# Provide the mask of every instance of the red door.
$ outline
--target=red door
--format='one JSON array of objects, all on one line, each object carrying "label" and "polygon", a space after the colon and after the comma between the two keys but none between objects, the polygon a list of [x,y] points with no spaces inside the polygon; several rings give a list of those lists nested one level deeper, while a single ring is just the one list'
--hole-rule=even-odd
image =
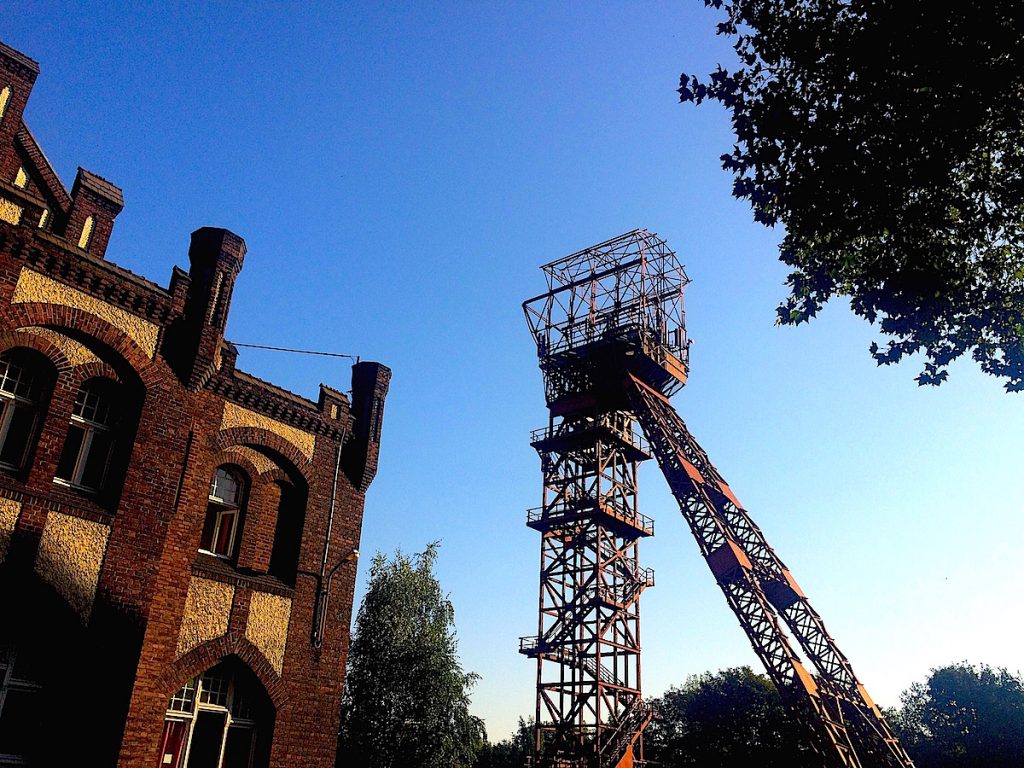
[{"label": "red door", "polygon": [[181,768],[183,762],[185,745],[188,732],[188,725],[186,721],[174,719],[167,719],[165,723],[161,746],[158,768]]}]

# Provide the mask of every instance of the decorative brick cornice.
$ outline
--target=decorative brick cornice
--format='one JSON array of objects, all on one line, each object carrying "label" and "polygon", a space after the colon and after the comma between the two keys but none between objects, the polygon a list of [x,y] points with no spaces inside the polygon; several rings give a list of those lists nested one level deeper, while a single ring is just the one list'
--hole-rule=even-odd
[{"label": "decorative brick cornice", "polygon": [[38,75],[40,71],[38,62],[0,41],[0,55],[17,65],[21,69],[23,73],[34,77]]},{"label": "decorative brick cornice", "polygon": [[265,592],[292,599],[294,595],[294,589],[272,576],[264,574],[255,574],[239,572],[230,564],[218,561],[212,556],[200,554],[191,567],[191,574],[197,577],[215,581],[233,586],[238,589],[248,589]]},{"label": "decorative brick cornice", "polygon": [[31,242],[22,236],[16,227],[0,223],[0,248],[37,271],[101,300],[162,326],[167,324],[172,315],[170,294],[159,286],[109,262],[92,258],[79,249],[69,246],[65,241],[49,233],[36,231]]},{"label": "decorative brick cornice", "polygon": [[261,386],[252,377],[240,378],[217,373],[205,383],[205,388],[223,397],[229,401],[253,410],[301,430],[333,440],[340,440],[342,432],[338,427],[326,423],[322,415],[310,400],[308,408],[301,407],[297,396],[286,397],[272,385]]}]

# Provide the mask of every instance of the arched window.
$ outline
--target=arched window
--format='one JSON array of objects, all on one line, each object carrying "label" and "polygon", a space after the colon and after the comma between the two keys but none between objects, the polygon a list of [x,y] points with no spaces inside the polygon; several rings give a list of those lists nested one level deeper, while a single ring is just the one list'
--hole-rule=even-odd
[{"label": "arched window", "polygon": [[115,431],[119,414],[115,406],[117,385],[108,380],[94,379],[84,383],[79,389],[64,446],[56,471],[55,482],[90,491],[96,491],[102,489],[106,480],[115,439]]},{"label": "arched window", "polygon": [[88,216],[84,223],[81,235],[79,240],[78,247],[87,251],[90,243],[94,227],[94,220],[93,216]]},{"label": "arched window", "polygon": [[267,765],[274,723],[273,705],[254,675],[235,660],[230,658],[188,682],[171,697],[166,715],[158,765],[173,768],[261,768]]},{"label": "arched window", "polygon": [[0,465],[12,469],[19,469],[23,466],[35,429],[40,404],[45,388],[45,375],[33,353],[25,350],[13,350],[0,355]]},{"label": "arched window", "polygon": [[239,538],[240,520],[244,511],[246,485],[244,477],[240,471],[226,467],[219,467],[214,474],[209,493],[207,511],[199,550],[225,558],[234,557],[236,543]]},{"label": "arched window", "polygon": [[0,90],[0,123],[2,123],[11,94],[11,90],[10,86],[4,86],[2,90]]}]

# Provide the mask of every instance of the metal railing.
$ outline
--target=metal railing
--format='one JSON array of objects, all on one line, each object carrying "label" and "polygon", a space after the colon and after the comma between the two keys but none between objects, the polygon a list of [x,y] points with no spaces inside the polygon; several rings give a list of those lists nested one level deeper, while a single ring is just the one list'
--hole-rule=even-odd
[{"label": "metal railing", "polygon": [[638,698],[632,702],[617,724],[610,737],[601,745],[599,755],[599,764],[601,768],[611,768],[616,765],[642,731],[653,715],[652,705]]},{"label": "metal railing", "polygon": [[643,352],[659,362],[663,362],[665,353],[671,354],[682,362],[688,371],[689,341],[683,328],[670,328],[662,332],[652,327],[648,318],[639,313],[623,313],[602,313],[592,318],[573,319],[551,324],[539,329],[535,335],[538,357],[544,358],[601,341],[616,341],[637,343]]},{"label": "metal railing", "polygon": [[607,501],[600,502],[594,498],[570,502],[563,502],[547,507],[535,507],[527,510],[526,524],[536,523],[544,521],[554,524],[567,519],[575,517],[588,508],[600,511],[622,522],[639,529],[648,535],[654,535],[654,520],[648,516],[638,512],[634,513],[623,510],[614,504]]},{"label": "metal railing", "polygon": [[564,422],[551,426],[534,429],[530,433],[530,443],[532,444],[558,437],[569,436],[575,433],[582,433],[592,429],[603,429],[609,431],[623,442],[646,454],[652,454],[650,445],[631,419],[625,416],[616,418],[614,414],[603,414],[598,419],[574,422]]}]

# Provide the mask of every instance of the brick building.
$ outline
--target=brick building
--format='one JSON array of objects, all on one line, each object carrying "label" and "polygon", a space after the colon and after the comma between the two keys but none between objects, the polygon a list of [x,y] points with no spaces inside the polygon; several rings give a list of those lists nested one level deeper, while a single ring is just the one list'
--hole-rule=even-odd
[{"label": "brick building", "polygon": [[69,194],[21,118],[39,69],[27,56],[0,45],[0,765],[212,768],[333,766],[364,495],[376,471],[383,407],[391,372],[375,362],[353,366],[351,396],[322,385],[315,403],[236,370],[237,349],[222,338],[233,289],[245,256],[244,240],[224,229],[202,228],[192,234],[188,272],[174,267],[166,289],[103,259],[115,218],[124,206],[119,188],[81,168]]}]

